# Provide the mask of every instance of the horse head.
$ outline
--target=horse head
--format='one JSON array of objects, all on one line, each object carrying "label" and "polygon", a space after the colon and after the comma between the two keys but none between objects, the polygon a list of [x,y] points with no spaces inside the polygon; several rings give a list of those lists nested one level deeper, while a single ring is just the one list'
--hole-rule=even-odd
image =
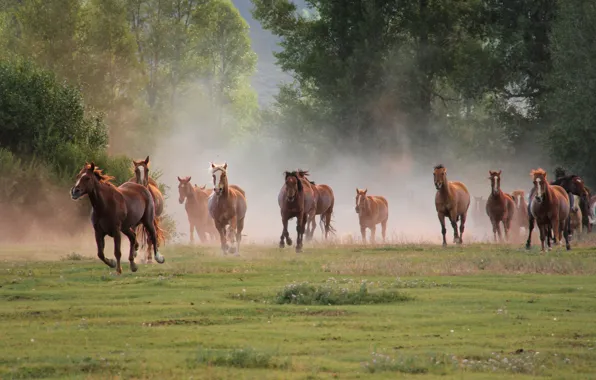
[{"label": "horse head", "polygon": [[515,204],[517,208],[520,208],[522,205],[522,200],[523,200],[525,196],[525,192],[522,190],[516,190],[511,193]]},{"label": "horse head", "polygon": [[367,198],[367,189],[362,190],[357,188],[356,189],[356,204],[355,209],[356,213],[360,214],[362,211],[366,211],[368,209]]},{"label": "horse head", "polygon": [[211,170],[213,181],[214,189],[214,193],[219,196],[219,195],[223,194],[228,185],[227,180],[227,161],[222,165],[217,165],[211,162]]},{"label": "horse head", "polygon": [[149,182],[149,174],[148,176],[149,168],[149,156],[147,156],[145,160],[141,160],[139,161],[133,160],[134,170],[136,182],[144,186],[148,186]]},{"label": "horse head", "polygon": [[102,183],[106,183],[115,178],[102,173],[102,170],[97,167],[93,162],[85,164],[76,177],[75,185],[72,187],[70,192],[72,200],[77,200],[84,196],[93,192],[97,184]]},{"label": "horse head", "polygon": [[488,177],[491,183],[491,190],[492,194],[497,195],[499,194],[500,190],[501,175],[502,171],[500,169],[498,172],[489,170],[489,177]]},{"label": "horse head", "polygon": [[179,192],[179,204],[183,204],[185,200],[185,198],[192,196],[192,192],[193,190],[192,186],[190,182],[191,181],[191,177],[189,176],[187,177],[182,177],[184,178],[177,177],[177,178],[179,182],[178,188]]},{"label": "horse head", "polygon": [[435,166],[433,172],[434,182],[436,190],[441,190],[442,187],[446,185],[447,180],[446,175],[446,169],[442,164],[438,164],[440,165]]},{"label": "horse head", "polygon": [[290,171],[284,172],[285,180],[285,185],[286,191],[285,193],[287,202],[293,202],[298,194],[303,192],[303,185],[298,173],[296,171],[288,172]]},{"label": "horse head", "polygon": [[548,187],[547,178],[547,174],[543,169],[539,168],[540,169],[532,170],[530,174],[533,180],[535,191],[535,200],[540,203],[541,203],[545,196],[546,190],[547,185]]}]

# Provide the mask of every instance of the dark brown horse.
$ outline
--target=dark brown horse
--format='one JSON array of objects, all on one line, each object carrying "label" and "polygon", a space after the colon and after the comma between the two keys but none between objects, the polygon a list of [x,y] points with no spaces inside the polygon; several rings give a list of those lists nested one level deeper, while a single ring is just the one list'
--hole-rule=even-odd
[{"label": "dark brown horse", "polygon": [[589,232],[591,232],[591,223],[589,223],[589,216],[591,213],[589,198],[589,193],[582,178],[576,175],[566,175],[565,170],[561,170],[561,175],[551,182],[551,185],[556,185],[560,186],[568,193],[568,197],[570,201],[570,207],[575,209],[574,199],[572,199],[571,195],[577,195],[580,201],[579,206],[583,215],[588,216],[588,218],[584,218],[583,222],[586,226]]},{"label": "dark brown horse", "polygon": [[[133,167],[135,176],[128,181],[137,183],[147,187],[151,194],[155,205],[155,215],[156,219],[160,219],[164,209],[164,198],[155,180],[149,176],[149,156],[147,156],[145,160],[138,160],[140,161],[133,160]],[[147,262],[151,263],[151,257],[152,243],[148,237],[144,236],[143,230],[139,228],[136,233],[140,236],[143,243],[147,242]],[[163,243],[163,234],[160,232],[160,239],[158,239],[158,244]]]},{"label": "dark brown horse", "polygon": [[[307,225],[305,233],[307,241],[311,240],[313,236],[316,225],[317,208],[319,201],[319,192],[317,187],[314,182],[313,182],[308,179],[309,171],[307,170],[297,169],[297,173],[299,178],[303,180],[304,187],[308,188],[312,191],[305,193],[306,198],[305,201],[307,208],[305,211],[307,215]],[[309,226],[315,225],[313,229],[312,233],[309,233]]]},{"label": "dark brown horse", "polygon": [[[157,220],[154,216],[154,204],[150,193],[146,188],[138,184],[126,182],[117,188],[109,181],[114,178],[106,175],[92,162],[85,164],[77,176],[75,185],[71,190],[71,198],[76,201],[87,194],[93,208],[91,219],[94,229],[99,259],[112,268],[116,268],[118,275],[122,273],[121,262],[121,233],[127,236],[130,242],[129,262],[132,273],[138,270],[134,260],[138,247],[135,230],[137,226],[142,225],[147,235],[153,244],[155,260],[160,264],[166,261],[157,251],[157,242],[160,229]],[[104,255],[105,239],[106,234],[114,238],[114,254],[116,261],[107,259]]]},{"label": "dark brown horse", "polygon": [[503,192],[500,187],[502,170],[497,171],[489,171],[489,177],[491,185],[491,191],[486,204],[486,212],[491,222],[495,241],[496,243],[498,237],[499,241],[503,241],[501,231],[500,224],[503,223],[505,236],[505,240],[509,240],[509,232],[515,213],[515,204],[511,196]]},{"label": "dark brown horse", "polygon": [[333,191],[330,186],[323,184],[318,184],[308,179],[309,171],[300,170],[298,173],[300,177],[307,180],[314,189],[315,197],[317,202],[316,205],[315,216],[309,219],[310,229],[307,225],[306,235],[309,240],[313,238],[316,227],[316,215],[321,215],[320,224],[321,222],[321,229],[324,234],[325,239],[327,240],[329,232],[335,232],[334,228],[331,226],[331,222],[335,200]]},{"label": "dark brown horse", "polygon": [[207,243],[207,234],[209,234],[211,239],[215,239],[217,232],[214,222],[208,211],[208,199],[213,190],[205,190],[206,185],[202,187],[194,186],[190,183],[191,176],[182,178],[177,177],[179,182],[178,191],[179,189],[179,204],[185,203],[185,207],[190,227],[190,242],[194,244],[194,234],[195,230],[202,243]]},{"label": "dark brown horse", "polygon": [[301,178],[296,171],[288,172],[284,172],[285,179],[284,184],[280,190],[278,197],[278,203],[280,207],[283,229],[280,238],[279,248],[285,248],[284,239],[288,246],[293,245],[288,230],[288,221],[292,218],[296,217],[296,228],[297,234],[296,249],[296,253],[302,252],[303,244],[303,238],[306,230],[307,216],[306,212],[307,206],[312,206],[305,202],[306,197],[305,193],[309,192],[312,203],[312,189],[306,186],[307,179]]},{"label": "dark brown horse", "polygon": [[525,192],[522,190],[516,190],[511,193],[516,208],[512,225],[512,228],[516,237],[520,235],[520,230],[522,227],[527,230],[529,221],[528,214],[528,210],[527,203],[525,199]]},{"label": "dark brown horse", "polygon": [[[216,165],[211,162],[211,171],[213,180],[214,188],[213,192],[209,198],[208,203],[209,214],[213,219],[220,236],[221,248],[224,254],[227,252],[239,254],[240,250],[240,245],[245,216],[247,208],[247,204],[244,191],[237,186],[228,184],[227,171],[227,162],[222,165]],[[226,239],[226,228],[229,224],[228,234],[232,245],[235,239],[237,247],[228,246]]]},{"label": "dark brown horse", "polygon": [[355,210],[358,215],[362,239],[362,243],[366,244],[366,228],[371,230],[370,242],[375,245],[376,225],[381,224],[382,239],[384,243],[386,239],[386,230],[389,212],[388,211],[388,202],[383,196],[367,196],[367,189],[361,190],[356,187],[356,203]]},{"label": "dark brown horse", "polygon": [[562,240],[562,235],[564,236],[567,250],[571,248],[569,242],[569,219],[570,211],[569,198],[567,192],[561,186],[548,184],[546,172],[540,168],[530,172],[533,181],[534,187],[531,193],[530,206],[531,217],[529,221],[529,228],[526,248],[531,248],[531,236],[535,221],[539,228],[542,252],[545,252],[545,238],[550,250],[550,244],[551,230],[552,228],[553,239],[555,243]]},{"label": "dark brown horse", "polygon": [[[433,174],[434,182],[436,190],[435,203],[436,209],[441,226],[441,231],[443,239],[443,246],[447,246],[446,237],[445,217],[449,218],[454,232],[454,243],[463,244],[463,236],[467,214],[470,203],[470,196],[466,187],[463,183],[455,181],[447,181],[446,168],[441,164],[434,167]],[[460,220],[459,235],[457,228],[457,221]]]}]

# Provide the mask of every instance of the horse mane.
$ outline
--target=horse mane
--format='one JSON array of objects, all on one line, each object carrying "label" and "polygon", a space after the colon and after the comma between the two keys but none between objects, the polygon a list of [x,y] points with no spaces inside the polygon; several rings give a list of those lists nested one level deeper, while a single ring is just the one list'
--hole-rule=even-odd
[{"label": "horse mane", "polygon": [[530,176],[538,175],[542,175],[546,177],[546,171],[544,169],[540,168],[532,170],[531,169]]},{"label": "horse mane", "polygon": [[441,169],[445,169],[444,165],[443,164],[439,164],[435,166],[434,169],[435,170]]},{"label": "horse mane", "polygon": [[309,176],[309,171],[307,170],[303,170],[299,168],[297,171],[298,175],[302,177],[304,176],[305,177]]},{"label": "horse mane", "polygon": [[[95,177],[97,178],[100,183],[110,183],[111,185],[111,180],[115,180],[115,177],[108,175],[103,173],[103,170],[97,167],[95,167],[94,172]],[[85,167],[87,170],[91,168],[91,164],[87,164]]]},{"label": "horse mane", "polygon": [[285,172],[284,173],[286,181],[287,179],[287,178],[291,176],[296,178],[297,182],[298,192],[302,192],[303,190],[303,185],[301,180],[299,177],[299,173],[301,172],[293,171],[287,171]]}]

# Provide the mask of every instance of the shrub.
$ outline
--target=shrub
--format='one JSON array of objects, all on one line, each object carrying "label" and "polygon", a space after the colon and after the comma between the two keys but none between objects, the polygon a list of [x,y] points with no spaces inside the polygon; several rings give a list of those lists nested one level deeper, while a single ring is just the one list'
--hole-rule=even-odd
[{"label": "shrub", "polygon": [[287,368],[289,365],[288,361],[276,361],[274,357],[268,353],[258,351],[250,347],[240,348],[228,350],[218,350],[199,347],[195,361],[189,363],[192,367],[195,364],[204,364],[214,366],[221,366],[243,368],[264,368],[268,369]]}]

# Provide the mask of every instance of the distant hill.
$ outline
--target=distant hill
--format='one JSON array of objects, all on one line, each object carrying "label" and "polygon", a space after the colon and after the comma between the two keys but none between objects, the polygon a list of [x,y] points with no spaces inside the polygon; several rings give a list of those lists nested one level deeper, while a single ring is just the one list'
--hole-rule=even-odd
[{"label": "distant hill", "polygon": [[[276,60],[272,53],[279,50],[278,42],[279,38],[273,35],[268,31],[262,28],[259,22],[252,17],[251,10],[253,7],[251,0],[232,0],[234,4],[238,9],[242,16],[248,23],[250,27],[250,34],[253,49],[258,56],[258,60],[256,72],[252,80],[252,83],[259,96],[259,102],[262,106],[273,102],[273,96],[278,93],[278,85],[282,82],[286,82],[291,81],[291,77],[287,74],[283,73],[279,67],[275,64]],[[296,0],[295,2],[300,9],[306,6],[303,0]]]}]

